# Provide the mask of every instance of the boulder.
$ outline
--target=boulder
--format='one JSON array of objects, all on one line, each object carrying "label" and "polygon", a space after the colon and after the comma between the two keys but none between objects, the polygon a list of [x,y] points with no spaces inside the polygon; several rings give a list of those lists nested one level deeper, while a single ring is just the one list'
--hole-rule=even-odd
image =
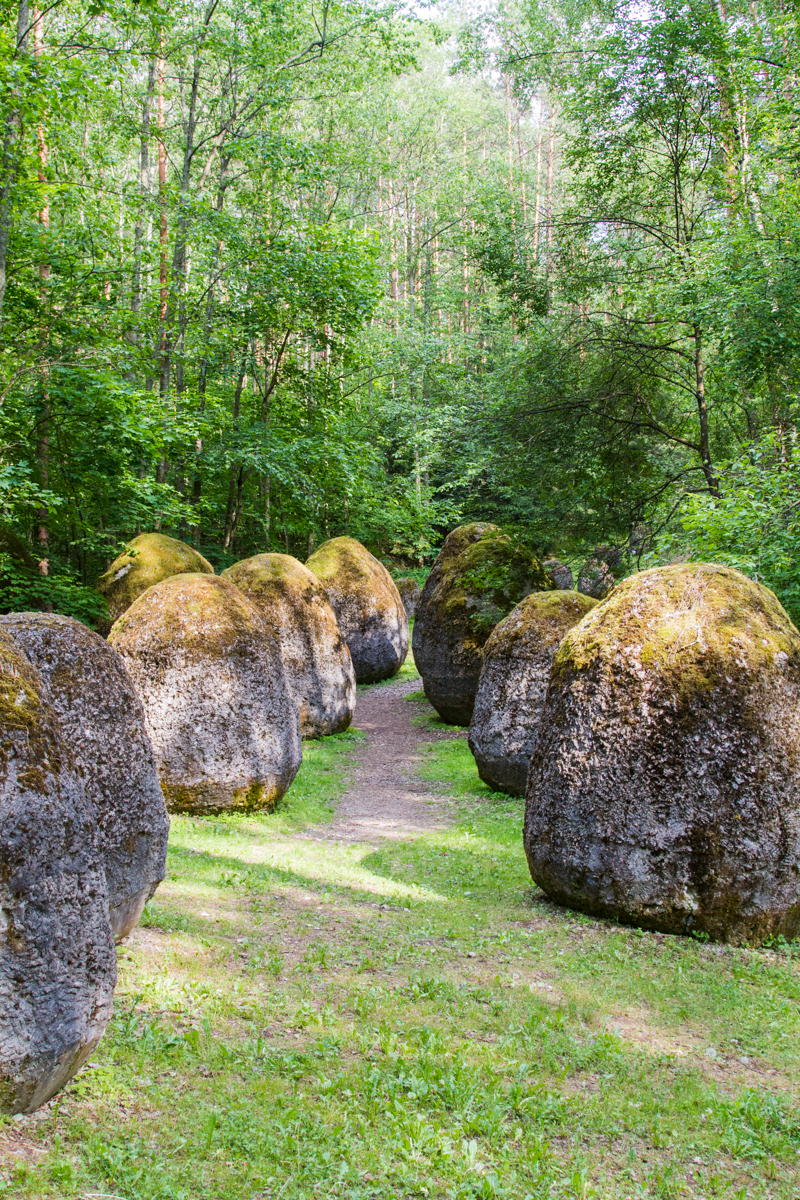
[{"label": "boulder", "polygon": [[736,942],[757,942],[770,935],[797,936],[800,921],[800,635],[771,591],[727,567],[695,563],[648,570],[625,580],[565,636],[555,655],[528,781],[524,841],[532,877],[553,900],[588,913],[672,933],[698,933]]},{"label": "boulder", "polygon": [[525,597],[493,631],[484,647],[480,675],[469,733],[469,743],[481,779],[492,788],[515,796],[524,796],[528,771],[535,744],[553,656],[564,635],[596,605],[597,601],[572,591],[557,590],[550,592],[537,592]]},{"label": "boulder", "polygon": [[428,577],[417,608],[413,636],[413,652],[427,699],[447,723],[466,726],[470,723],[480,672],[483,647],[495,625],[528,593],[552,588],[552,581],[538,561],[504,535],[497,526],[489,523],[472,523],[457,528],[448,535]]},{"label": "boulder", "polygon": [[299,713],[302,738],[316,738],[343,731],[350,725],[356,702],[355,676],[350,654],[323,586],[310,570],[293,557],[278,553],[256,555],[235,565],[221,574],[240,589],[259,611],[264,621],[278,638],[289,691]]},{"label": "boulder", "polygon": [[158,533],[144,533],[134,538],[99,579],[95,586],[108,602],[109,614],[107,627],[100,632],[107,632],[113,622],[148,588],[169,577],[183,573],[201,573],[214,574],[214,569],[202,555],[181,541]]},{"label": "boulder", "polygon": [[579,573],[576,590],[595,599],[604,599],[615,586],[614,570],[620,567],[623,557],[619,549],[606,545],[602,545],[595,548],[592,554],[585,562]]},{"label": "boulder", "polygon": [[351,655],[357,683],[362,684],[375,682],[394,676],[403,664],[408,650],[409,636],[408,621],[400,594],[387,569],[357,540],[347,537],[337,537],[322,544],[308,560],[306,565],[324,587]]},{"label": "boulder", "polygon": [[396,585],[402,600],[407,617],[410,619],[414,617],[421,594],[421,589],[415,580],[409,577],[406,577],[396,580]]},{"label": "boulder", "polygon": [[113,626],[108,640],[121,655],[142,701],[168,810],[176,812],[214,813],[232,810],[274,808],[293,780],[301,761],[298,713],[288,690],[277,636],[263,621],[257,609],[230,580],[205,574],[185,573],[162,581],[140,596]]},{"label": "boulder", "polygon": [[554,584],[556,589],[570,591],[574,588],[574,578],[571,568],[559,560],[551,558],[544,561],[543,565],[548,574],[552,576]]},{"label": "boulder", "polygon": [[97,821],[99,845],[105,867],[112,932],[119,941],[137,924],[145,904],[164,877],[169,824],[151,743],[146,730],[142,706],[119,654],[101,637],[73,618],[54,614],[24,613],[0,617],[0,625],[42,675],[65,739]]},{"label": "boulder", "polygon": [[0,1112],[33,1112],[66,1084],[97,1045],[111,1015],[116,972],[116,955],[109,921],[106,882],[94,816],[72,762],[42,677],[4,630],[0,629],[0,929]]}]

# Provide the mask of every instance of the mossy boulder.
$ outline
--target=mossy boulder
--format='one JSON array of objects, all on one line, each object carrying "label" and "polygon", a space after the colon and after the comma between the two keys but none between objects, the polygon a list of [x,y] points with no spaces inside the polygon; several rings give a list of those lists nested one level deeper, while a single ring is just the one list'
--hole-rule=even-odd
[{"label": "mossy boulder", "polygon": [[206,559],[191,547],[176,539],[157,533],[144,533],[134,538],[95,584],[96,588],[107,600],[109,611],[107,626],[102,632],[107,632],[113,622],[148,588],[169,577],[184,573],[201,573],[214,574],[214,569]]},{"label": "mossy boulder", "polygon": [[77,620],[56,614],[24,613],[0,617],[0,625],[41,674],[98,825],[98,843],[105,867],[112,932],[118,940],[127,935],[139,920],[144,906],[164,878],[169,824],[150,738],[146,731],[143,708],[120,656],[104,639]]},{"label": "mossy boulder", "polygon": [[299,716],[288,689],[278,640],[255,607],[230,580],[204,574],[185,573],[174,576],[145,591],[115,623],[108,640],[121,655],[140,697],[157,761],[162,788],[169,811],[202,813],[274,808],[293,780],[301,761]]},{"label": "mossy boulder", "polygon": [[400,594],[387,569],[357,540],[347,537],[337,537],[322,544],[305,564],[324,587],[351,655],[357,683],[362,684],[380,681],[397,674],[408,652],[409,636],[408,621]]},{"label": "mossy boulder", "polygon": [[493,631],[484,647],[480,675],[469,733],[469,743],[481,779],[493,789],[524,797],[528,771],[535,744],[553,656],[564,635],[596,605],[597,601],[572,591],[556,590],[551,592],[537,592],[525,597]]},{"label": "mossy boulder", "polygon": [[405,577],[396,580],[396,585],[402,600],[407,617],[410,619],[415,616],[416,608],[421,595],[421,589],[415,580],[409,577]]},{"label": "mossy boulder", "polygon": [[800,930],[800,636],[773,593],[733,569],[694,563],[649,570],[629,578],[566,635],[556,652],[528,780],[524,841],[532,877],[554,901],[590,913],[672,933],[698,933],[736,942],[757,942],[773,934],[793,939]]},{"label": "mossy boulder", "polygon": [[221,574],[240,589],[259,611],[263,619],[278,639],[289,691],[299,712],[302,738],[315,738],[341,732],[350,726],[356,702],[356,682],[351,656],[324,588],[315,575],[294,557],[278,553],[256,555],[235,565]]},{"label": "mossy boulder", "polygon": [[98,846],[95,818],[75,769],[41,676],[4,630],[0,629],[0,929],[0,1112],[33,1112],[66,1084],[97,1045],[111,1016],[117,959],[109,921],[105,874]]},{"label": "mossy boulder", "polygon": [[557,559],[551,558],[543,562],[544,568],[552,578],[556,589],[561,590],[572,590],[574,587],[574,580],[573,573],[570,567]]},{"label": "mossy boulder", "polygon": [[470,724],[480,672],[483,648],[493,628],[529,592],[552,589],[553,582],[540,563],[493,524],[480,522],[458,527],[448,535],[429,575],[417,607],[413,636],[413,654],[429,702],[447,723],[466,726]]}]

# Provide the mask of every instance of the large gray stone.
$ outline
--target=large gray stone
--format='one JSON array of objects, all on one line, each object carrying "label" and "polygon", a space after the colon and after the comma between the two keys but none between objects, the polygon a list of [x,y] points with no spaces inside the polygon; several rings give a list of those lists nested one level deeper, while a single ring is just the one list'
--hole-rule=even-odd
[{"label": "large gray stone", "polygon": [[139,597],[113,626],[108,640],[119,652],[142,700],[168,810],[210,813],[241,809],[274,808],[292,781],[302,761],[298,711],[288,691],[278,640],[254,606],[230,580],[204,574],[187,573],[164,580]]},{"label": "large gray stone", "polygon": [[366,684],[389,678],[398,672],[407,655],[409,640],[408,620],[398,590],[387,569],[356,539],[339,536],[326,542],[308,559],[306,566],[320,581],[325,589],[352,657],[357,683]]},{"label": "large gray stone", "polygon": [[42,678],[6,632],[0,629],[0,976],[0,1111],[29,1113],[43,1104],[67,1083],[99,1042],[111,1015],[116,972],[116,957],[108,914],[108,895],[94,816],[72,762]]},{"label": "large gray stone", "polygon": [[469,743],[481,779],[494,789],[518,796],[524,796],[529,767],[535,744],[553,656],[562,638],[598,602],[572,591],[534,592],[521,601],[506,618],[496,626],[483,649],[482,665],[469,732]]},{"label": "large gray stone", "polygon": [[169,824],[151,743],[146,730],[143,709],[120,656],[104,639],[77,620],[56,614],[24,613],[0,617],[0,624],[43,676],[50,698],[97,821],[99,844],[105,867],[112,932],[118,940],[127,935],[138,921],[144,906],[164,877]]},{"label": "large gray stone", "polygon": [[625,580],[564,637],[555,656],[528,782],[524,840],[532,877],[553,900],[587,912],[673,933],[696,932],[735,942],[758,941],[772,934],[794,938],[800,929],[800,636],[772,592],[728,567],[696,563],[650,570]]},{"label": "large gray stone", "polygon": [[429,575],[417,607],[413,635],[413,652],[427,698],[445,722],[466,726],[471,720],[482,660],[482,650],[494,626],[529,592],[551,589],[553,581],[537,560],[506,537],[496,525],[481,522],[459,526],[448,535]]},{"label": "large gray stone", "polygon": [[415,580],[410,577],[404,577],[396,580],[396,585],[404,606],[407,617],[410,619],[415,616],[416,610],[421,594],[421,589]]},{"label": "large gray stone", "polygon": [[309,569],[288,554],[270,553],[255,556],[234,565],[221,574],[239,588],[255,606],[268,626],[278,638],[289,691],[299,711],[302,738],[316,738],[343,731],[350,725],[356,702],[356,681],[350,654],[323,586]]}]

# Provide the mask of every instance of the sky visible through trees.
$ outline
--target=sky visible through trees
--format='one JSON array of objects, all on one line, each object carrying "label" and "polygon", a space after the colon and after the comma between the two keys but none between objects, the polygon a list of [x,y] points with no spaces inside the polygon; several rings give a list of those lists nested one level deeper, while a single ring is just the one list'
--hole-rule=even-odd
[{"label": "sky visible through trees", "polygon": [[2,176],[0,183],[0,607],[53,607],[91,620],[100,615],[90,585],[126,540],[143,530],[162,530],[193,544],[219,568],[257,551],[282,550],[304,559],[326,537],[349,533],[399,567],[423,567],[449,527],[465,519],[492,519],[535,550],[579,562],[600,541],[621,548],[620,570],[686,556],[729,562],[773,586],[797,620],[800,481],[796,450],[800,248],[797,15],[792,5],[561,0],[463,7],[287,0],[72,4],[5,4],[1,34]]}]

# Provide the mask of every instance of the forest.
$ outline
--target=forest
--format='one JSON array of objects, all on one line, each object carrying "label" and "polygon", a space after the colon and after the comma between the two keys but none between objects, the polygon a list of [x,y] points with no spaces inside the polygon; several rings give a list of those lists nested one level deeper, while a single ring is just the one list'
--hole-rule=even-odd
[{"label": "forest", "polygon": [[797,429],[799,207],[796,13],[784,4],[534,2],[484,7],[210,0],[206,5],[62,1],[40,9],[25,2],[5,8],[0,51],[3,139],[0,197],[0,429],[3,532],[0,608],[51,608],[95,622],[102,612],[90,586],[132,536],[159,530],[192,544],[219,570],[256,551],[279,550],[305,559],[321,540],[342,534],[358,537],[384,562],[404,570],[428,568],[447,529],[464,520],[492,520],[535,552],[580,563],[598,543],[616,548],[617,572],[693,557],[728,563],[769,584],[795,618],[800,611]]},{"label": "forest", "polygon": [[159,0],[0,0],[0,1199],[66,1200],[795,1200],[800,1193],[800,320],[800,21],[791,0]]}]

